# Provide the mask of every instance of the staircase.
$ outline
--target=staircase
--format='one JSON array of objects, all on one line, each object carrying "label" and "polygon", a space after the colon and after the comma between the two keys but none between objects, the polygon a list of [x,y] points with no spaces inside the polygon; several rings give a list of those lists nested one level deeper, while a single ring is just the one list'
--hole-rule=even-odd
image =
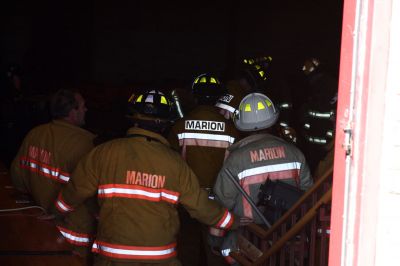
[{"label": "staircase", "polygon": [[332,189],[332,181],[333,167],[330,167],[322,176],[318,178],[313,186],[277,221],[268,229],[256,224],[251,224],[241,229],[239,240],[239,250],[230,253],[230,256],[242,265],[247,266],[263,265],[274,266],[300,266],[304,265],[309,266],[323,266],[328,265],[329,235],[330,233],[330,216]]}]

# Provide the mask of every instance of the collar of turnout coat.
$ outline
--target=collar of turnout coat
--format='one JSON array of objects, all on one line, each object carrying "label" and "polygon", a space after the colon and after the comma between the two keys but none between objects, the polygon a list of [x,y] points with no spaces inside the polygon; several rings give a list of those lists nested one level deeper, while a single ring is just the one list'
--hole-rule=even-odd
[{"label": "collar of turnout coat", "polygon": [[143,129],[136,127],[131,127],[133,128],[129,128],[127,132],[127,135],[141,135],[145,137],[149,137],[154,139],[164,144],[165,145],[169,146],[169,144],[167,140],[162,136],[156,133]]}]

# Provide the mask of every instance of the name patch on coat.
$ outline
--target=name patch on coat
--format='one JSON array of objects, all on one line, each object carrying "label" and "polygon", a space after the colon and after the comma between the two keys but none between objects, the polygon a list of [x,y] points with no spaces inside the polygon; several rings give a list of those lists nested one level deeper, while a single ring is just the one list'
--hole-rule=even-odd
[{"label": "name patch on coat", "polygon": [[163,188],[165,185],[165,176],[148,173],[141,172],[137,171],[127,171],[126,180],[126,184],[138,185],[141,186],[153,188]]},{"label": "name patch on coat", "polygon": [[51,154],[51,152],[42,148],[30,145],[28,148],[28,154],[31,159],[34,159],[39,161],[43,163],[50,164]]},{"label": "name patch on coat", "polygon": [[278,146],[280,147],[274,147],[261,149],[250,151],[250,155],[251,161],[252,163],[261,161],[266,160],[277,159],[281,158],[285,158],[285,150],[283,146]]},{"label": "name patch on coat", "polygon": [[188,130],[196,130],[213,131],[224,132],[225,130],[225,123],[223,122],[212,121],[198,120],[186,120],[185,123],[185,129]]}]

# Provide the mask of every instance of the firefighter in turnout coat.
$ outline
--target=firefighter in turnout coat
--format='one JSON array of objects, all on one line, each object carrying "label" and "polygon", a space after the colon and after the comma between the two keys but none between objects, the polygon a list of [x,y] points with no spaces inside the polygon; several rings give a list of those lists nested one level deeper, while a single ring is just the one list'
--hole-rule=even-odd
[{"label": "firefighter in turnout coat", "polygon": [[233,144],[239,136],[239,133],[232,122],[219,113],[221,108],[214,106],[218,99],[225,92],[218,78],[209,74],[202,74],[195,79],[192,87],[192,91],[198,103],[194,109],[183,118],[177,121],[170,131],[168,139],[172,147],[181,153],[182,156],[193,170],[199,179],[200,186],[203,188],[212,188],[219,170],[226,156],[226,148]]},{"label": "firefighter in turnout coat", "polygon": [[307,87],[309,96],[299,111],[300,116],[299,118],[300,146],[305,154],[312,172],[314,172],[320,160],[324,158],[329,151],[329,145],[334,139],[336,120],[337,98],[337,90],[338,86],[337,79],[333,77],[324,70],[319,60],[315,58],[310,58],[305,61],[302,71],[307,79],[308,83]]},{"label": "firefighter in turnout coat", "polygon": [[[79,160],[93,148],[93,140],[95,136],[81,127],[85,122],[86,109],[84,100],[79,93],[66,90],[60,90],[54,94],[50,102],[51,113],[54,120],[49,123],[38,126],[30,131],[25,138],[10,168],[12,181],[16,189],[31,196],[36,204],[44,208],[48,213],[52,212],[59,191],[70,181],[71,175]],[[83,255],[86,251],[93,233],[94,213],[90,213],[86,207],[81,207],[73,214],[67,217],[65,221],[59,221],[58,228],[68,242],[74,245],[77,252]],[[88,202],[91,209],[95,212],[96,202]],[[74,225],[69,224],[72,220]]]},{"label": "firefighter in turnout coat", "polygon": [[87,199],[97,194],[100,207],[98,228],[92,251],[98,254],[95,259],[95,265],[118,265],[126,263],[130,265],[146,265],[150,264],[165,265],[181,265],[176,257],[176,239],[179,227],[179,220],[177,210],[178,203],[182,204],[193,217],[206,224],[213,225],[225,230],[237,227],[233,215],[213,201],[209,200],[206,192],[201,190],[196,176],[176,151],[171,149],[166,139],[161,135],[167,126],[171,112],[171,103],[167,96],[156,90],[151,90],[137,96],[132,102],[132,109],[131,120],[134,126],[129,129],[125,138],[116,139],[100,145],[92,150],[86,157],[81,160],[73,174],[73,178],[66,188],[62,190],[58,198],[57,207],[61,214],[71,212]]},{"label": "firefighter in turnout coat", "polygon": [[[200,186],[211,193],[214,182],[224,160],[228,156],[227,148],[235,142],[240,136],[233,123],[230,119],[226,118],[222,113],[225,109],[215,106],[219,97],[226,92],[219,79],[212,74],[206,73],[196,77],[192,85],[192,92],[198,104],[194,109],[183,118],[177,121],[170,131],[168,138],[173,148],[180,152],[183,158],[193,170],[199,180]],[[194,265],[200,261],[201,266],[207,262],[201,262],[204,257],[200,252],[205,252],[208,261],[207,265],[220,265],[224,262],[222,258],[215,257],[211,252],[206,240],[207,233],[207,228],[202,226],[198,222],[191,219],[183,209],[180,213],[183,226],[181,231],[183,236],[182,240],[184,248],[181,253],[184,265]],[[197,237],[186,238],[189,234],[193,234],[193,232],[198,233]],[[194,255],[190,256],[184,256],[189,253]]]},{"label": "firefighter in turnout coat", "polygon": [[[304,156],[300,150],[292,144],[282,139],[267,133],[266,130],[272,127],[278,119],[279,113],[275,108],[271,100],[265,95],[258,93],[253,93],[246,96],[241,102],[238,114],[234,119],[235,124],[238,129],[245,132],[251,132],[253,134],[239,141],[229,148],[230,153],[218,175],[214,188],[216,200],[236,214],[254,219],[255,223],[262,224],[262,220],[254,211],[251,206],[227,175],[225,168],[229,170],[238,182],[255,203],[257,203],[260,187],[267,180],[280,180],[302,190],[307,190],[312,184],[311,175]],[[238,235],[229,233],[224,242],[221,249],[223,256],[226,257],[228,262],[233,263],[232,259],[229,256],[229,252],[235,249],[235,241],[231,241]]]}]

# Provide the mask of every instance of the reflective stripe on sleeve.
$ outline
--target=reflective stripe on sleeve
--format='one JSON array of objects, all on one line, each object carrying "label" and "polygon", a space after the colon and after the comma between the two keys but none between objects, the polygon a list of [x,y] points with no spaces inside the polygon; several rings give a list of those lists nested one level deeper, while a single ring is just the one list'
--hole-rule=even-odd
[{"label": "reflective stripe on sleeve", "polygon": [[229,255],[231,251],[231,249],[223,249],[222,251],[221,249],[221,254],[225,257],[229,256]]},{"label": "reflective stripe on sleeve", "polygon": [[59,194],[58,198],[55,204],[56,204],[56,208],[61,212],[64,213],[69,212],[75,210],[72,207],[65,203],[61,196],[61,194]]},{"label": "reflective stripe on sleeve", "polygon": [[25,157],[21,157],[20,160],[20,167],[23,168],[30,170],[30,171],[52,179],[61,183],[66,183],[69,181],[70,177],[68,173],[62,172],[61,172],[59,168],[52,167],[48,165],[32,159],[30,158]]},{"label": "reflective stripe on sleeve", "polygon": [[222,252],[221,253],[227,263],[231,265],[235,263],[236,261],[231,257],[229,255],[231,251],[231,249],[224,249],[220,251]]},{"label": "reflective stripe on sleeve", "polygon": [[291,109],[292,108],[292,104],[286,102],[283,102],[278,106],[282,109]]},{"label": "reflective stripe on sleeve", "polygon": [[229,229],[232,226],[234,219],[230,212],[226,210],[225,211],[225,212],[221,219],[220,220],[216,225],[217,228],[225,229]]},{"label": "reflective stripe on sleeve", "polygon": [[89,234],[78,233],[67,229],[60,226],[57,226],[57,227],[62,235],[66,238],[67,242],[68,242],[74,245],[81,246],[89,246],[91,241],[91,236],[90,238]]},{"label": "reflective stripe on sleeve", "polygon": [[309,116],[312,117],[323,119],[329,119],[334,116],[334,112],[333,111],[327,112],[320,112],[312,110],[309,110],[308,113]]},{"label": "reflective stripe on sleeve", "polygon": [[113,197],[130,198],[140,199],[147,200],[155,202],[164,201],[174,204],[178,204],[180,193],[160,188],[160,189],[147,188],[140,186],[135,185],[113,184],[103,185],[99,186],[98,191],[98,198],[109,198]]},{"label": "reflective stripe on sleeve", "polygon": [[162,260],[176,256],[176,242],[165,246],[153,247],[133,246],[121,245],[117,245],[104,242],[100,241],[94,241],[92,248],[92,252],[101,254],[108,257],[124,259],[128,259],[137,260],[141,259],[148,260]]},{"label": "reflective stripe on sleeve", "polygon": [[61,180],[65,182],[66,183],[69,181],[70,177],[66,175],[60,173],[59,178]]},{"label": "reflective stripe on sleeve", "polygon": [[306,136],[306,140],[311,143],[318,144],[322,144],[322,145],[327,143],[327,140],[325,138],[321,138],[308,136],[307,138]]},{"label": "reflective stripe on sleeve", "polygon": [[290,125],[286,122],[284,121],[280,121],[282,122],[279,122],[279,125],[283,127],[287,127]]}]

